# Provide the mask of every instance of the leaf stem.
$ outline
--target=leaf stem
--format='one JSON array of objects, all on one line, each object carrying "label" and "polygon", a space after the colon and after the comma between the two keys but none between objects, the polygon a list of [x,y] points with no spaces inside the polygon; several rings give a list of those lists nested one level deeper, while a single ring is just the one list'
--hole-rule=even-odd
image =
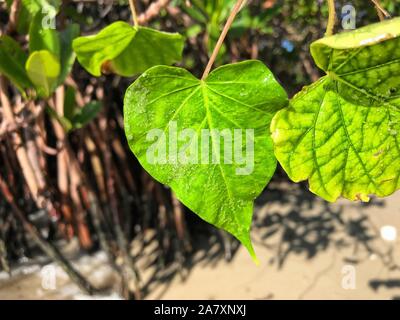
[{"label": "leaf stem", "polygon": [[377,13],[379,17],[380,21],[382,21],[386,18],[390,18],[391,17],[389,13],[383,8],[379,0],[371,0],[372,2],[375,6]]},{"label": "leaf stem", "polygon": [[336,21],[336,17],[335,0],[327,0],[328,2],[329,14],[327,26],[325,36],[329,36],[333,35],[335,23]]},{"label": "leaf stem", "polygon": [[229,16],[221,34],[213,51],[213,52],[205,69],[201,79],[204,80],[208,75],[214,63],[220,49],[231,26],[236,16],[242,7],[243,3],[244,5],[245,0],[237,0],[235,5],[232,10]]},{"label": "leaf stem", "polygon": [[134,26],[138,26],[139,25],[137,12],[136,9],[134,1],[136,0],[129,0],[130,9],[132,14],[132,18],[134,23]]}]

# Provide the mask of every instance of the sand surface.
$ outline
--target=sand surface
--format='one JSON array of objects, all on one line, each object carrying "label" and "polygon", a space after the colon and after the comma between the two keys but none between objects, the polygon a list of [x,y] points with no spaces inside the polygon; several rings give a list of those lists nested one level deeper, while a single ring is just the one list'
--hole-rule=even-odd
[{"label": "sand surface", "polygon": [[[151,256],[144,253],[140,263],[145,270],[144,277],[148,299],[393,299],[400,298],[400,245],[398,233],[400,229],[400,192],[385,199],[374,199],[368,205],[342,200],[335,204],[329,204],[316,198],[303,188],[279,183],[271,186],[257,201],[252,235],[260,262],[259,266],[255,265],[243,247],[236,249],[230,262],[225,261],[218,240],[213,244],[209,238],[192,257],[186,271],[178,274],[173,267],[162,270],[157,269],[149,263]],[[93,297],[86,296],[71,282],[61,268],[47,261],[37,264],[25,264],[13,270],[13,277],[0,272],[0,299],[120,299],[118,292],[112,290],[106,294]],[[100,252],[90,256],[82,256],[74,260],[75,266],[97,286],[107,286],[116,282],[116,277],[107,263],[105,255]]]}]

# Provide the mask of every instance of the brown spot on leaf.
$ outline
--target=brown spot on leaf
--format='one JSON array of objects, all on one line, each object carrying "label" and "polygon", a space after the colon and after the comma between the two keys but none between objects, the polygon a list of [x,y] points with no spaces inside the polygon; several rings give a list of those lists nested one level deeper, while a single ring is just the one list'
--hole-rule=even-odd
[{"label": "brown spot on leaf", "polygon": [[375,157],[381,156],[379,155],[383,154],[383,150],[380,150],[373,155]]},{"label": "brown spot on leaf", "polygon": [[102,73],[107,75],[113,73],[114,71],[113,69],[111,60],[108,60],[104,62],[101,66],[101,71]]}]

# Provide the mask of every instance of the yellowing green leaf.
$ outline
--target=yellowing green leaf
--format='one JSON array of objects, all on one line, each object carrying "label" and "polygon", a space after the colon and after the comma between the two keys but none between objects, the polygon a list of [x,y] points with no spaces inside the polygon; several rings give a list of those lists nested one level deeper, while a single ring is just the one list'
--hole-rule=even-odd
[{"label": "yellowing green leaf", "polygon": [[370,195],[387,196],[400,188],[400,145],[399,141],[400,121],[400,19],[397,18],[362,28],[358,30],[337,35],[319,40],[312,44],[311,51],[318,66],[328,74],[312,85],[306,88],[292,99],[288,108],[279,112],[274,118],[271,127],[277,158],[291,179],[296,182],[308,179],[311,191],[330,201],[334,201],[341,196],[353,200],[367,201]]},{"label": "yellowing green leaf", "polygon": [[56,57],[48,51],[44,50],[36,51],[32,53],[26,63],[26,68],[28,75],[30,79],[34,85],[39,95],[47,97],[52,93],[56,86],[58,77],[60,73],[60,66],[58,61]]}]

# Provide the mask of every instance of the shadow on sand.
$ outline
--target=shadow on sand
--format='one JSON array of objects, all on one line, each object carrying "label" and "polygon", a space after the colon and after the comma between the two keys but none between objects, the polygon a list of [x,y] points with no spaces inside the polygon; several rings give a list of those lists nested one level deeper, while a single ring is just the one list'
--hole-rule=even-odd
[{"label": "shadow on sand", "polygon": [[[308,190],[305,184],[297,184],[289,183],[286,178],[277,177],[269,185],[255,202],[255,211],[252,230],[252,236],[254,243],[264,246],[271,251],[270,263],[282,269],[292,255],[300,255],[309,260],[314,258],[320,253],[333,246],[335,250],[350,249],[354,253],[344,259],[346,263],[355,265],[367,259],[373,254],[380,258],[384,266],[391,270],[400,269],[395,263],[390,251],[384,253],[377,251],[374,242],[379,239],[379,231],[363,212],[366,208],[373,206],[384,208],[385,204],[384,200],[373,199],[368,203],[359,203],[343,202],[344,204],[331,204],[317,197]],[[174,261],[167,265],[158,261],[153,261],[147,266],[155,265],[154,272],[145,285],[145,290],[149,292],[159,285],[163,285],[166,292],[173,278],[179,274],[183,282],[190,273],[193,265],[214,266],[222,259],[228,261],[233,260],[240,244],[231,236],[210,226],[202,221],[193,214],[189,214],[185,215],[189,219],[199,220],[188,224],[194,230],[191,230],[193,247],[190,253],[185,258],[183,267],[177,267]],[[376,290],[381,286],[399,286],[398,281],[387,282],[376,280],[371,280],[370,287]],[[352,208],[352,214],[347,213],[348,206]]]}]

